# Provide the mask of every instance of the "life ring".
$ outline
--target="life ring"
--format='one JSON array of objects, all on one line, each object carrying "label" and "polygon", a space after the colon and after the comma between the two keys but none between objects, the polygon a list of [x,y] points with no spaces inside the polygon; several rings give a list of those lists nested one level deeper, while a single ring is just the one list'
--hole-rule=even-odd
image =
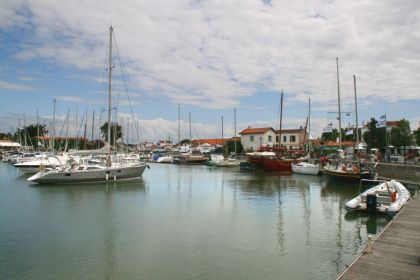
[{"label": "life ring", "polygon": [[397,192],[395,191],[391,193],[391,201],[394,202],[396,201]]},{"label": "life ring", "polygon": [[342,165],[342,171],[347,171],[347,169],[345,165]]}]

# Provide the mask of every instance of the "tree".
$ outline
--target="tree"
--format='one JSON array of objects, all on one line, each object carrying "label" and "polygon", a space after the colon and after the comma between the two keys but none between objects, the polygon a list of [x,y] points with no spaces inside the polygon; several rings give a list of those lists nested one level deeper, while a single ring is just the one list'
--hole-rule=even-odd
[{"label": "tree", "polygon": [[[110,142],[111,145],[115,145],[116,144],[115,142],[119,140],[123,138],[122,128],[119,124],[115,123],[111,123],[110,126],[111,130],[110,137],[111,137]],[[108,122],[105,122],[100,128],[103,139],[104,137],[108,142]],[[114,135],[116,135],[117,136],[115,138]]]},{"label": "tree", "polygon": [[46,124],[32,124],[26,127],[26,131],[27,135],[31,138],[37,137],[39,132],[39,136],[46,136],[44,135],[48,134],[48,130]]},{"label": "tree", "polygon": [[402,147],[409,146],[413,144],[413,135],[411,134],[410,125],[408,120],[403,119],[398,122],[397,126],[392,128],[391,131],[390,139],[390,143],[396,147]]},{"label": "tree", "polygon": [[[227,149],[227,153],[234,153],[235,151],[235,141],[228,141],[224,143],[225,149],[226,151]],[[236,141],[236,153],[238,154],[242,153],[243,149],[243,147],[240,140],[238,141]]]},{"label": "tree", "polygon": [[10,133],[0,133],[0,140],[11,140],[13,139],[13,135]]},{"label": "tree", "polygon": [[321,136],[321,139],[325,141],[336,141],[336,140],[338,137],[338,129],[333,129],[332,132],[323,132]]},{"label": "tree", "polygon": [[416,130],[415,130],[413,134],[415,138],[416,145],[419,146],[420,146],[420,127]]},{"label": "tree", "polygon": [[376,128],[377,121],[373,118],[372,117],[370,121],[368,124],[368,129],[370,129],[363,134],[363,138],[366,143],[370,149],[373,148],[381,148],[386,146],[386,127],[382,128]]}]

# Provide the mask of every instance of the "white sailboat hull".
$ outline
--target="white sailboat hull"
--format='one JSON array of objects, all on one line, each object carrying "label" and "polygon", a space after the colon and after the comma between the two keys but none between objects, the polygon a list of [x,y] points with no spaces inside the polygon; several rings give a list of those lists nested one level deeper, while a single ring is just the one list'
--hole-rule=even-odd
[{"label": "white sailboat hull", "polygon": [[73,183],[90,182],[113,181],[120,180],[137,179],[141,177],[147,165],[133,165],[131,166],[126,166],[122,167],[116,166],[106,167],[101,169],[93,170],[73,171],[65,170],[61,170],[43,171],[36,174],[27,180],[41,184],[64,184]]},{"label": "white sailboat hull", "polygon": [[292,164],[292,171],[295,173],[299,174],[314,175],[318,175],[320,171],[319,165],[316,165],[304,162],[303,162],[296,164]]}]

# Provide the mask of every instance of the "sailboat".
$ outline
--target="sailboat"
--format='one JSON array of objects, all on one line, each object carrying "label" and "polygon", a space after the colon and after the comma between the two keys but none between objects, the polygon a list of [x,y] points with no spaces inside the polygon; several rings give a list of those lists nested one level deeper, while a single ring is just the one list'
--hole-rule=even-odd
[{"label": "sailboat", "polygon": [[248,162],[250,167],[254,166],[258,169],[262,169],[266,171],[271,171],[289,174],[292,173],[292,163],[299,162],[295,159],[288,158],[286,153],[287,149],[281,146],[282,119],[283,101],[283,90],[281,94],[280,109],[280,117],[279,136],[278,147],[260,147],[257,152],[247,153],[246,155],[248,158],[247,162]]},{"label": "sailboat", "polygon": [[[359,183],[361,179],[371,179],[373,174],[370,170],[365,170],[361,168],[354,164],[342,161],[330,164],[329,162],[324,168],[324,173],[328,175],[329,178],[335,180],[350,183]],[[341,144],[341,113],[340,94],[339,75],[338,60],[338,56],[336,59],[337,69],[338,103],[338,109],[339,131],[339,137],[340,149],[338,150],[340,154],[340,158],[343,160],[344,156]],[[354,78],[354,88],[355,92],[356,112],[356,120],[357,118],[357,107],[356,88],[355,75]],[[356,130],[358,130],[357,123],[356,125]]]},{"label": "sailboat", "polygon": [[[314,164],[307,162],[301,161],[303,162],[296,163],[292,163],[292,169],[293,173],[311,175],[318,175],[320,172],[320,168],[319,164]],[[311,133],[310,112],[310,98],[309,101],[309,111],[308,115],[309,131],[309,137],[308,141],[309,145],[309,152],[307,156],[309,161],[310,157],[311,149]]]},{"label": "sailboat", "polygon": [[[76,160],[69,160],[62,168],[50,170],[42,170],[26,180],[40,184],[71,183],[94,182],[101,181],[111,181],[133,179],[137,179],[141,177],[144,171],[148,166],[140,161],[136,162],[125,162],[121,161],[115,162],[114,163],[109,150],[105,164],[78,163]],[[108,87],[108,143],[111,143],[111,102],[112,94],[111,90],[112,66],[112,42],[113,28],[111,25],[110,30],[109,50]]]}]

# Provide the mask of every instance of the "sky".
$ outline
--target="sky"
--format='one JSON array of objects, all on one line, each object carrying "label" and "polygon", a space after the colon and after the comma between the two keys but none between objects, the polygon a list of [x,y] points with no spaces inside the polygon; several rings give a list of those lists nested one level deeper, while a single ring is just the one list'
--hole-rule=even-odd
[{"label": "sky", "polygon": [[[156,0],[152,1],[130,0],[79,0],[65,1],[43,0],[2,0],[0,4],[0,132],[15,131],[17,127],[40,121],[52,127],[55,119],[55,135],[83,135],[85,119],[87,115],[87,137],[99,138],[99,126],[107,120],[109,33],[110,25],[114,30],[112,69],[112,120],[121,123],[128,142],[184,139],[189,138],[191,125],[191,138],[219,138],[230,137],[239,132],[248,126],[279,128],[280,94],[284,93],[282,128],[298,128],[305,125],[311,101],[311,133],[315,138],[321,135],[323,127],[332,121],[334,127],[338,127],[338,112],[337,56],[342,117],[342,127],[355,125],[355,96],[353,75],[356,76],[357,107],[359,124],[386,114],[388,120],[408,119],[413,130],[418,127],[420,120],[420,44],[420,4],[419,0],[383,1],[363,0],[347,1],[323,0],[319,1],[233,0],[224,1],[188,0]],[[180,124],[180,136],[178,136],[178,119]]]}]

